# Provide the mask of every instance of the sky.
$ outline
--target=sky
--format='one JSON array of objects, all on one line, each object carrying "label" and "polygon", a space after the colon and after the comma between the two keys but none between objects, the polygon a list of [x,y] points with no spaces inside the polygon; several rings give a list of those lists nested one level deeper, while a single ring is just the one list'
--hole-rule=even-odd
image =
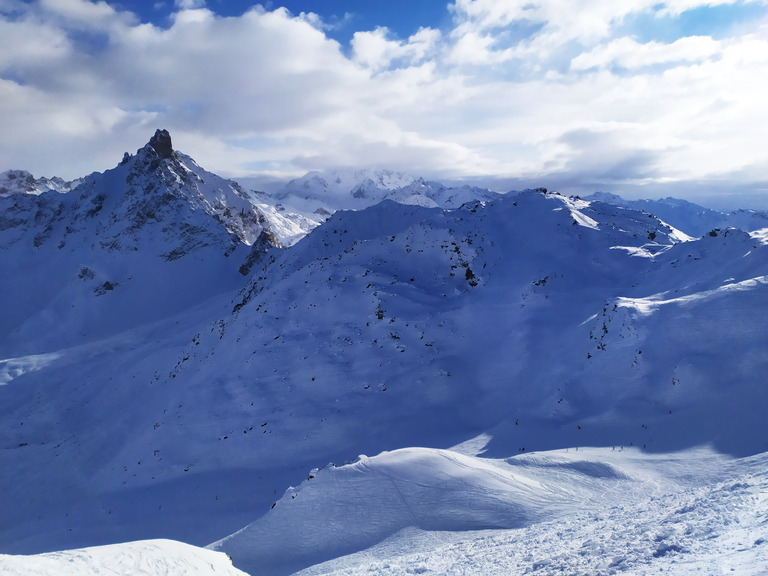
[{"label": "sky", "polygon": [[677,196],[715,204],[738,198],[742,204],[768,208],[768,0],[419,0],[272,0],[259,5],[245,0],[92,1],[88,0],[0,0],[0,170],[23,168],[38,176],[73,178],[110,168],[145,144],[158,127],[170,130],[175,146],[212,172],[264,186],[320,169],[371,167],[391,169],[435,180],[486,185],[498,191],[543,186],[573,195],[601,190],[631,197]]}]

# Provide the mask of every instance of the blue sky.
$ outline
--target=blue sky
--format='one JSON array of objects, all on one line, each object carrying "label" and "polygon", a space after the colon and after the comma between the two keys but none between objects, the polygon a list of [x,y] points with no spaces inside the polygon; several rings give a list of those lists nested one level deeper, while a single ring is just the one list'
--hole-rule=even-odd
[{"label": "blue sky", "polygon": [[265,185],[323,168],[383,167],[445,181],[472,181],[500,190],[542,185],[572,194],[603,190],[631,197],[684,196],[726,204],[735,194],[755,205],[768,206],[768,161],[762,127],[768,126],[768,0],[452,0],[443,2],[327,1],[292,0],[259,5],[241,0],[188,0],[97,2],[89,0],[0,0],[0,170],[23,167],[38,175],[72,178],[116,165],[125,150],[133,152],[159,127],[170,130],[176,145],[211,171]]},{"label": "blue sky", "polygon": [[[346,46],[356,30],[371,30],[377,27],[386,27],[396,35],[403,38],[409,37],[421,27],[447,27],[450,23],[450,15],[447,9],[448,0],[415,0],[411,2],[387,0],[297,0],[258,2],[269,10],[285,6],[294,16],[304,12],[318,14],[328,26],[326,29],[327,35]],[[152,22],[159,26],[168,26],[171,15],[177,8],[172,1],[156,2],[137,0],[122,0],[119,5],[134,12],[145,22]],[[221,16],[240,16],[256,3],[249,0],[208,0],[207,7]]]}]

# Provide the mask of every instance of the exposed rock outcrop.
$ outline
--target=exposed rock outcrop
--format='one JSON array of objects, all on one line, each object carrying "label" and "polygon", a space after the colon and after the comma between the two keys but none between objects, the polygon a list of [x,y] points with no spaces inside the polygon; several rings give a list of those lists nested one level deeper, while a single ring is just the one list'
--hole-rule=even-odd
[{"label": "exposed rock outcrop", "polygon": [[150,140],[149,143],[161,159],[171,158],[173,155],[173,150],[171,137],[168,131],[164,129],[162,130],[158,129]]}]

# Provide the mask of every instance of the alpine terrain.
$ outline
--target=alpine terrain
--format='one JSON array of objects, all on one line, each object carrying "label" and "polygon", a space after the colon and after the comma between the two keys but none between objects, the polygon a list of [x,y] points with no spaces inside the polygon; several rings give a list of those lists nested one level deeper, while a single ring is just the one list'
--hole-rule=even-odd
[{"label": "alpine terrain", "polygon": [[501,194],[470,186],[453,187],[385,170],[313,172],[272,194],[248,190],[206,171],[173,147],[169,132],[159,129],[146,145],[111,169],[71,182],[41,179],[15,169],[0,177],[0,574],[361,574],[767,574],[768,563],[768,214],[743,210],[725,214],[678,200],[630,201],[603,192],[583,199],[541,189]]}]

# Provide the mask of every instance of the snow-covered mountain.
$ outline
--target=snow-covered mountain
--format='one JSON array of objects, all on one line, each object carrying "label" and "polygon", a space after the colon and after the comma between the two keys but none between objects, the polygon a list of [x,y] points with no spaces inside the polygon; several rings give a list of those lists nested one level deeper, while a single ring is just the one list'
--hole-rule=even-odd
[{"label": "snow-covered mountain", "polygon": [[14,194],[34,194],[38,195],[48,191],[53,191],[63,193],[68,192],[79,185],[83,179],[79,179],[72,181],[66,181],[58,177],[49,178],[43,177],[37,179],[29,172],[22,170],[8,170],[0,174],[0,196],[4,196]]},{"label": "snow-covered mountain", "polygon": [[[724,544],[747,535],[728,529],[724,510],[754,510],[757,517],[737,516],[752,531],[760,524],[767,441],[768,326],[761,313],[768,298],[768,237],[730,228],[695,238],[650,213],[603,201],[585,201],[535,189],[501,196],[474,188],[452,189],[406,177],[374,178],[357,199],[340,177],[338,192],[344,202],[361,201],[364,209],[349,210],[307,193],[304,215],[325,205],[311,232],[279,249],[272,215],[286,219],[289,203],[262,212],[248,193],[200,169],[159,131],[150,143],[110,172],[91,176],[70,193],[12,194],[0,200],[3,310],[0,338],[0,552],[20,554],[166,537],[226,551],[237,567],[253,573],[284,574],[372,547],[370,552],[327,565],[329,571],[359,573],[367,561],[375,573],[448,572],[427,552],[436,541],[458,570],[484,529],[493,528],[475,573],[490,573],[492,549],[508,551],[516,537],[542,548],[539,536],[564,541],[561,549],[582,559],[511,557],[496,573],[533,569],[618,573],[654,569],[689,552],[705,558],[692,533],[718,518]],[[607,532],[615,528],[601,511],[607,503],[621,522],[644,518],[610,545],[589,532],[589,521]],[[744,544],[741,567],[766,556],[759,536]],[[724,507],[700,510],[702,499],[717,494]],[[653,497],[678,507],[673,517]],[[643,530],[654,533],[633,548]]]},{"label": "snow-covered mountain", "polygon": [[0,338],[8,349],[26,351],[25,341],[36,347],[47,341],[46,350],[115,332],[185,310],[212,295],[236,288],[243,281],[238,271],[243,264],[246,272],[253,260],[268,247],[292,243],[310,228],[301,216],[280,214],[274,207],[255,205],[239,186],[202,169],[188,156],[173,149],[169,132],[158,130],[151,140],[133,156],[127,154],[116,168],[88,176],[66,194],[50,190],[36,194],[18,190],[0,197],[0,258],[4,272],[0,285],[4,297],[0,304],[3,326]]},{"label": "snow-covered mountain", "polygon": [[452,187],[393,171],[369,169],[371,170],[332,170],[325,172],[313,171],[300,178],[291,181],[284,187],[273,194],[277,202],[296,211],[307,211],[319,215],[328,215],[338,210],[360,210],[388,199],[400,203],[431,207],[456,208],[469,201],[480,200],[486,201],[495,199],[500,195],[486,189],[468,186]]},{"label": "snow-covered mountain", "polygon": [[685,200],[673,198],[665,198],[657,200],[625,200],[619,195],[602,192],[598,192],[584,198],[589,201],[599,201],[644,211],[659,217],[666,222],[695,237],[699,237],[717,229],[737,228],[749,232],[768,228],[768,214],[764,211],[741,209],[731,211],[726,213],[704,207]]}]

